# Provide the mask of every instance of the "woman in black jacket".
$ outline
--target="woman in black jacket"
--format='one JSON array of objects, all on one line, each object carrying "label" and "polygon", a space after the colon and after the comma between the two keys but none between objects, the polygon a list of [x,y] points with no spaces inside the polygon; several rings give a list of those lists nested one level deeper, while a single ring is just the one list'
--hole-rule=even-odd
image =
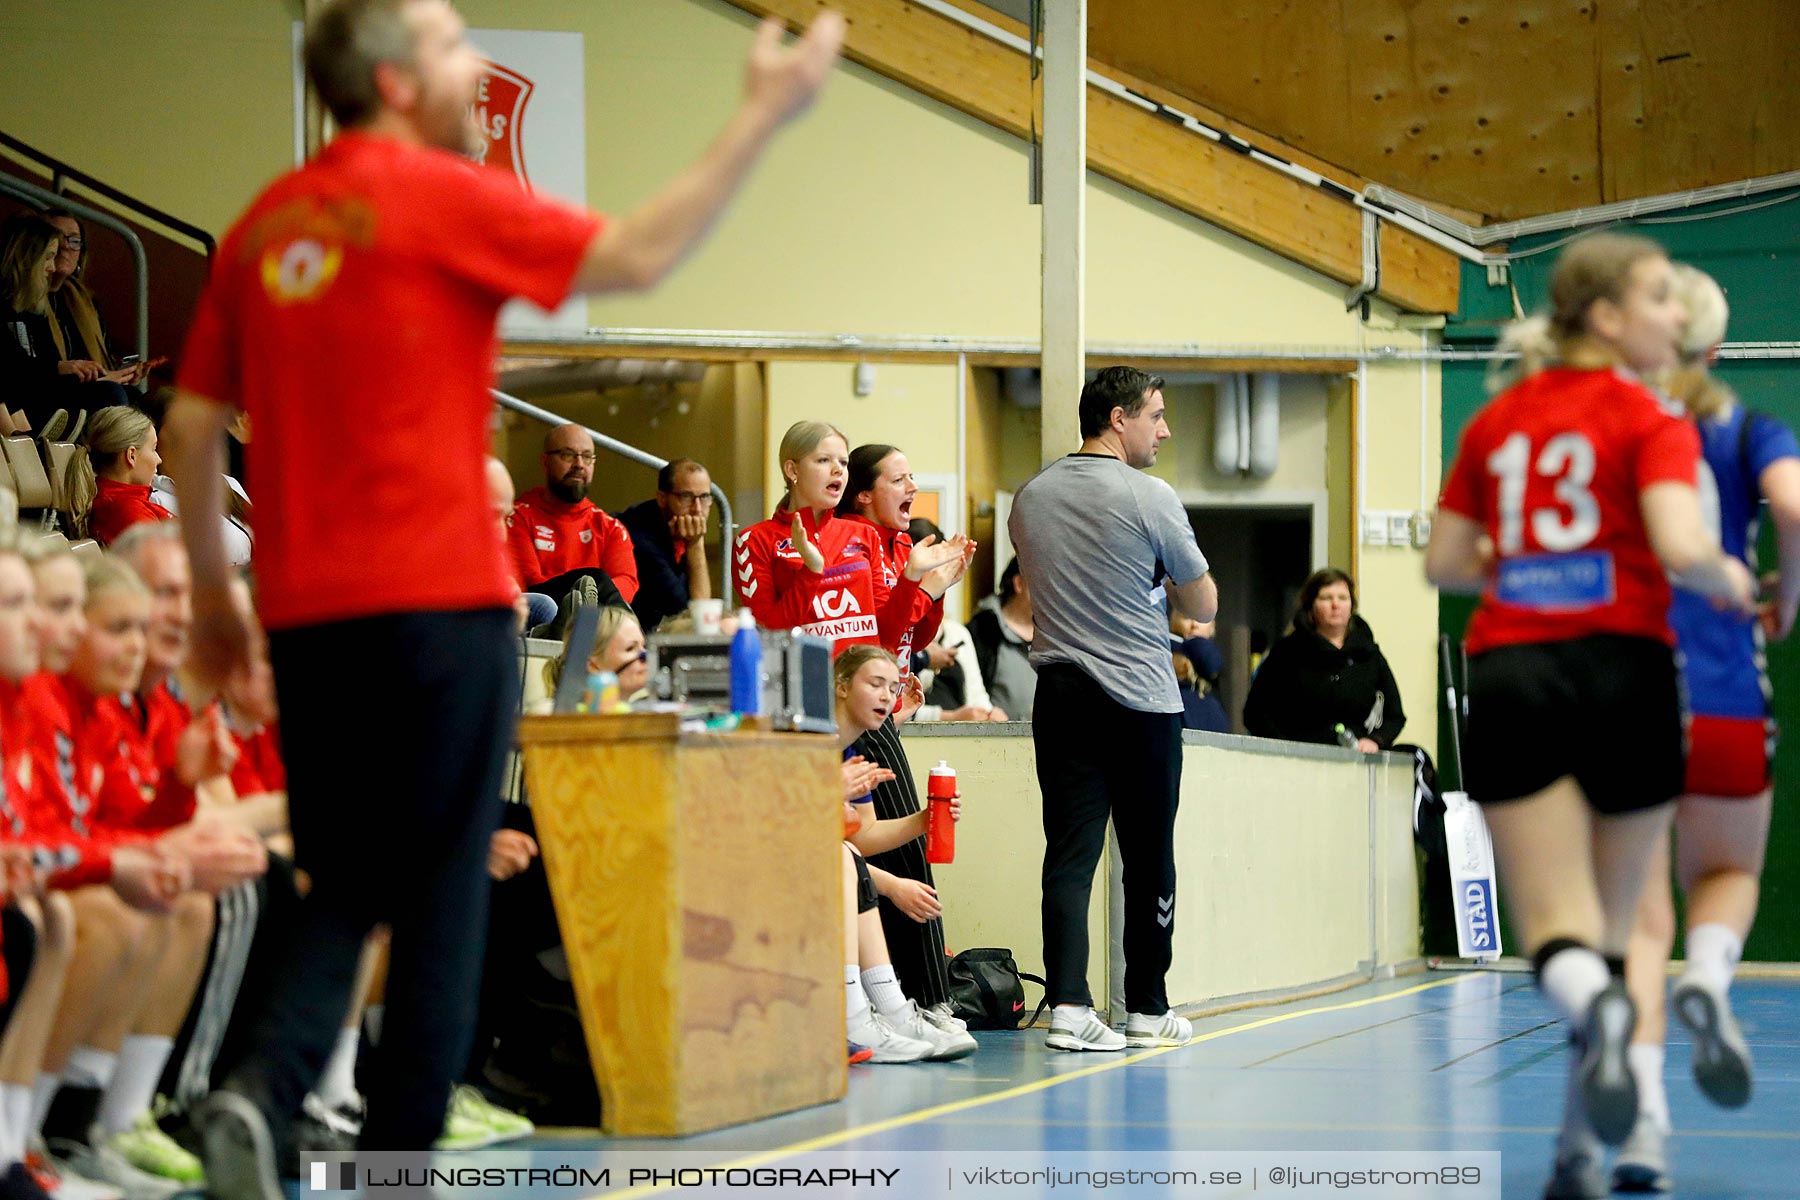
[{"label": "woman in black jacket", "polygon": [[1342,571],[1328,567],[1312,574],[1302,589],[1291,631],[1271,649],[1252,682],[1242,718],[1252,735],[1326,744],[1337,742],[1336,728],[1340,723],[1364,752],[1388,749],[1396,741],[1405,719],[1397,684],[1366,622],[1357,614],[1354,582]]}]

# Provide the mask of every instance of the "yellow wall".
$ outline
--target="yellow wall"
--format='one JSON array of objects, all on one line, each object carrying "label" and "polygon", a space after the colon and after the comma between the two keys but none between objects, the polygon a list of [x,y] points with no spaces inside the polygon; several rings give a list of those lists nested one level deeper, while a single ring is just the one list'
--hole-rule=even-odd
[{"label": "yellow wall", "polygon": [[291,26],[301,15],[301,0],[182,0],[178,2],[132,3],[115,0],[3,0],[0,11],[0,130],[184,220],[220,234],[261,185],[293,164]]},{"label": "yellow wall", "polygon": [[769,508],[773,508],[784,488],[777,452],[780,439],[789,426],[800,420],[826,420],[844,430],[852,447],[865,443],[893,444],[905,452],[915,475],[956,473],[957,369],[953,364],[874,363],[874,391],[860,398],[853,393],[853,364],[846,362],[813,363],[776,361],[767,365],[767,454],[765,475]]},{"label": "yellow wall", "polygon": [[[1039,211],[1026,203],[1026,157],[1022,143],[855,66],[842,66],[808,119],[781,137],[711,239],[656,293],[594,302],[595,325],[1035,339],[1038,331]],[[292,155],[291,26],[298,0],[167,0],[150,6],[103,0],[7,1],[0,11],[0,74],[34,84],[0,93],[0,127],[198,224],[218,231]],[[1087,332],[1097,341],[1347,346],[1385,339],[1413,349],[1417,335],[1365,330],[1337,284],[1115,183],[1089,176]],[[640,202],[706,145],[736,101],[752,19],[720,0],[462,0],[471,26],[581,31],[586,42],[589,200],[616,211]],[[833,417],[858,441],[880,438],[905,446],[919,471],[954,470],[955,368],[880,366],[876,399],[851,399],[849,364],[770,366],[767,426],[776,436],[797,415]],[[1417,550],[1363,548],[1359,556],[1363,607],[1392,663],[1409,709],[1407,740],[1435,743],[1435,596],[1423,583]],[[1371,368],[1361,401],[1369,408],[1367,499],[1371,508],[1418,508],[1419,374],[1416,364]],[[1004,410],[1002,462],[1030,464],[1035,416]],[[1437,372],[1429,372],[1425,471],[1432,488],[1437,474]],[[1347,545],[1341,510],[1334,511],[1334,545]]]}]

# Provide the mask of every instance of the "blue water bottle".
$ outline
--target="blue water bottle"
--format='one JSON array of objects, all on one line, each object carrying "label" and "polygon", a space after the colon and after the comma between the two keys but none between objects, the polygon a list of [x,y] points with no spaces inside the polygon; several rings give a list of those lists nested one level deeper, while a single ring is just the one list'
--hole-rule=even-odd
[{"label": "blue water bottle", "polygon": [[762,668],[763,648],[760,634],[749,611],[741,610],[738,617],[738,627],[730,647],[730,701],[732,710],[741,715],[760,715],[763,707],[763,677]]}]

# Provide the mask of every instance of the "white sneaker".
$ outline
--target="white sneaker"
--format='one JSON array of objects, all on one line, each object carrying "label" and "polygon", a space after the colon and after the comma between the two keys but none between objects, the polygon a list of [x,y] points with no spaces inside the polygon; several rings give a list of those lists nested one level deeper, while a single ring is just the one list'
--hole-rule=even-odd
[{"label": "white sneaker", "polygon": [[891,1026],[902,1035],[931,1043],[934,1051],[926,1056],[927,1061],[954,1061],[974,1053],[977,1048],[976,1040],[965,1031],[941,1028],[913,1001],[908,1000],[906,1009],[899,1013],[884,1016]]},{"label": "white sneaker", "polygon": [[52,1156],[41,1137],[33,1135],[28,1143],[25,1165],[41,1183],[47,1170],[54,1184],[45,1186],[57,1200],[124,1200],[124,1191],[120,1188],[90,1179],[73,1170],[67,1163]]},{"label": "white sneaker", "polygon": [[165,1200],[186,1189],[182,1182],[151,1174],[134,1166],[103,1138],[97,1146],[78,1143],[57,1143],[53,1149],[58,1170],[65,1178],[78,1177],[89,1183],[112,1189],[129,1200]]},{"label": "white sneaker", "polygon": [[1051,1049],[1067,1051],[1092,1051],[1111,1052],[1123,1050],[1127,1044],[1126,1038],[1103,1022],[1091,1007],[1068,1009],[1058,1007],[1054,1010],[1050,1029],[1044,1044]]},{"label": "white sneaker", "polygon": [[955,1016],[952,1005],[947,1001],[922,1010],[928,1020],[941,1029],[954,1029],[961,1032],[968,1032],[967,1022]]},{"label": "white sneaker", "polygon": [[1693,1036],[1692,1067],[1696,1082],[1704,1094],[1716,1104],[1730,1108],[1741,1107],[1748,1103],[1752,1092],[1752,1068],[1749,1048],[1733,1015],[1726,994],[1708,985],[1693,975],[1684,975],[1671,990],[1670,1007]]},{"label": "white sneaker", "polygon": [[1133,1013],[1128,1015],[1125,1036],[1126,1045],[1133,1047],[1163,1047],[1183,1045],[1193,1038],[1192,1022],[1168,1012],[1158,1017]]},{"label": "white sneaker", "polygon": [[873,1051],[873,1057],[868,1061],[874,1064],[917,1062],[933,1054],[936,1048],[933,1043],[908,1036],[898,1031],[872,1006],[847,1021],[848,1040]]}]

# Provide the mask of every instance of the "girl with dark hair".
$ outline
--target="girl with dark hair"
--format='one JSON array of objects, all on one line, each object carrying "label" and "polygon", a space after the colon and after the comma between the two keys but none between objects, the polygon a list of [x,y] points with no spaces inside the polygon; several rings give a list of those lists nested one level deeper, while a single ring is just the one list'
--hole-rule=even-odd
[{"label": "girl with dark hair", "polygon": [[1273,646],[1254,678],[1243,709],[1244,725],[1251,735],[1334,745],[1339,724],[1357,739],[1357,748],[1367,753],[1392,747],[1406,721],[1396,681],[1366,622],[1356,612],[1357,602],[1353,580],[1343,571],[1326,567],[1309,577],[1302,589],[1290,632]]}]

